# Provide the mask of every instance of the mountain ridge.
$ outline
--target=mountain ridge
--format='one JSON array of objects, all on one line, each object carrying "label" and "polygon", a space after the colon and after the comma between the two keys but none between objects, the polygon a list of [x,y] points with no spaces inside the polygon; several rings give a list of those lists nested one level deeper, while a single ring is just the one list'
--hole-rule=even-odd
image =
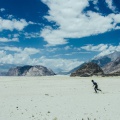
[{"label": "mountain ridge", "polygon": [[52,70],[40,65],[30,66],[32,65],[27,65],[23,66],[18,66],[14,68],[9,69],[7,73],[8,76],[47,76],[56,75]]},{"label": "mountain ridge", "polygon": [[100,67],[100,66],[95,63],[89,62],[87,63],[85,63],[82,65],[81,66],[79,69],[72,73],[71,74],[70,76],[74,77],[73,76],[87,77],[94,76],[92,75],[101,76],[102,75],[103,77],[104,73],[103,71]]}]

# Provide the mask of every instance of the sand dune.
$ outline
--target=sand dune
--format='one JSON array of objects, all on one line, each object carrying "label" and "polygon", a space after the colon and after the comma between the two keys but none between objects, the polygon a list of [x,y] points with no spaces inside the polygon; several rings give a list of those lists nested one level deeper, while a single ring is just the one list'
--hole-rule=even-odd
[{"label": "sand dune", "polygon": [[[120,77],[97,77],[81,78],[77,77],[61,76],[52,76],[48,77],[0,77],[0,120],[89,120],[103,120],[119,120],[120,118]],[[98,84],[100,89],[102,89],[103,93],[99,92],[98,94],[94,93],[94,90],[92,86],[91,79],[94,79]]]}]

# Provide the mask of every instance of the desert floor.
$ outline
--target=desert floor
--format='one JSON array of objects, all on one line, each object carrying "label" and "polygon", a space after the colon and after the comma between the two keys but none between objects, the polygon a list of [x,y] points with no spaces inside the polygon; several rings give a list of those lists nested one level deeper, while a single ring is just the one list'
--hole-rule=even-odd
[{"label": "desert floor", "polygon": [[[47,77],[49,76],[45,77],[0,77],[0,120],[120,120],[120,77],[89,77],[85,78],[80,77],[58,76],[53,76]],[[92,79],[96,81],[98,83],[99,87],[103,92],[96,93],[94,92],[94,88],[91,82]]]}]

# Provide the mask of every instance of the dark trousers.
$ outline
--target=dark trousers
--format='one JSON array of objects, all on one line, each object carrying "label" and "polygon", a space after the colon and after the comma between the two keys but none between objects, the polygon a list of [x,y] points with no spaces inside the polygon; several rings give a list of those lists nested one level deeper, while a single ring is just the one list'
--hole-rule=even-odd
[{"label": "dark trousers", "polygon": [[97,94],[97,90],[100,91],[102,90],[98,89],[98,85],[97,87],[96,85],[94,89]]}]

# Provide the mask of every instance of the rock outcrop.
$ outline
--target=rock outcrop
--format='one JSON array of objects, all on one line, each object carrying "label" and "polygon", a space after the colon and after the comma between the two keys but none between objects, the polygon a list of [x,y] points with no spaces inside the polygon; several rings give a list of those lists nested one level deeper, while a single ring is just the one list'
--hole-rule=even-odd
[{"label": "rock outcrop", "polygon": [[74,76],[87,77],[95,75],[98,76],[100,75],[104,75],[104,73],[102,69],[95,63],[90,62],[88,63],[84,63],[79,69],[72,73],[71,74],[70,76]]},{"label": "rock outcrop", "polygon": [[8,73],[6,74],[9,76],[51,76],[56,74],[50,69],[47,69],[46,67],[38,65],[34,66],[31,66],[27,65],[25,66],[21,66],[9,69]]}]

